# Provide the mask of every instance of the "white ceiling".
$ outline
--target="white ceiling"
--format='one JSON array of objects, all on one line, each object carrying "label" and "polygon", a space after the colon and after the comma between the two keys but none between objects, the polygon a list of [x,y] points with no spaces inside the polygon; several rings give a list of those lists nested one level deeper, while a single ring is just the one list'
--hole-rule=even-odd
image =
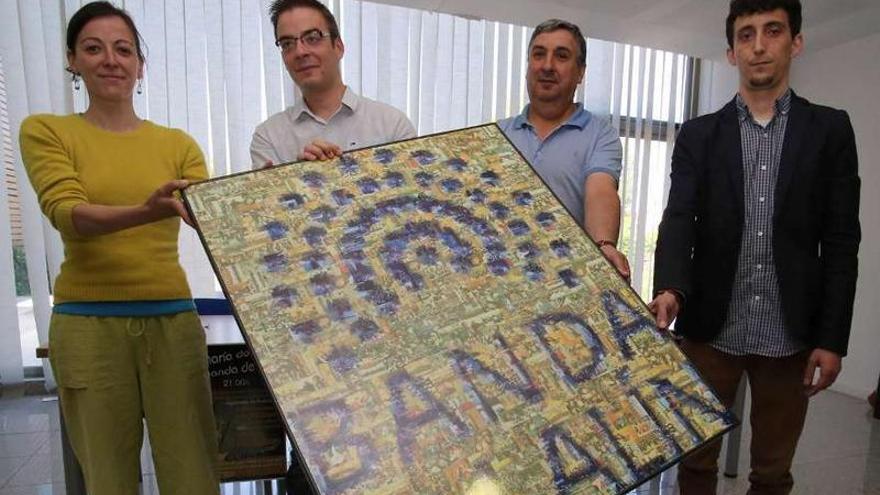
[{"label": "white ceiling", "polygon": [[[501,21],[533,26],[545,19],[555,17],[572,21],[579,25],[587,37],[628,43],[709,58],[721,58],[725,52],[724,22],[728,7],[728,0],[426,0],[378,0],[385,3],[461,15],[468,17]],[[802,0],[804,15],[803,31],[808,51],[815,51],[866,36],[880,31],[880,0]]]}]

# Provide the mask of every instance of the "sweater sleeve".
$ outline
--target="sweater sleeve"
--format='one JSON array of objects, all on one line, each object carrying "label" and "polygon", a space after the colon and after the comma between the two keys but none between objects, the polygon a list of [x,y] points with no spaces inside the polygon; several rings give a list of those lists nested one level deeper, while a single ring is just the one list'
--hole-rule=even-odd
[{"label": "sweater sleeve", "polygon": [[89,198],[63,140],[45,116],[36,115],[26,118],[22,123],[20,130],[20,144],[23,161],[30,182],[36,193],[42,211],[48,218],[50,222],[63,236],[78,236],[72,217],[72,211],[75,206],[88,203]]},{"label": "sweater sleeve", "polygon": [[180,178],[193,182],[201,181],[208,178],[208,173],[206,164],[203,153],[195,140],[189,135],[182,131],[179,131],[184,153],[180,164],[181,170]]}]

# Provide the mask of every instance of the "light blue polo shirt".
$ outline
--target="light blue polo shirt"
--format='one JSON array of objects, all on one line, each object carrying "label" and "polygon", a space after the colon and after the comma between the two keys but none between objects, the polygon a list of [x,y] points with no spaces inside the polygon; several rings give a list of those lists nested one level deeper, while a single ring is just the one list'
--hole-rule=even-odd
[{"label": "light blue polo shirt", "polygon": [[585,182],[588,176],[597,172],[607,173],[618,182],[622,166],[622,148],[618,132],[604,119],[596,118],[578,102],[577,108],[568,121],[556,128],[542,142],[538,137],[534,128],[527,120],[529,106],[524,107],[522,114],[497,122],[501,129],[531,164],[535,170],[580,224],[584,224],[584,196]]}]

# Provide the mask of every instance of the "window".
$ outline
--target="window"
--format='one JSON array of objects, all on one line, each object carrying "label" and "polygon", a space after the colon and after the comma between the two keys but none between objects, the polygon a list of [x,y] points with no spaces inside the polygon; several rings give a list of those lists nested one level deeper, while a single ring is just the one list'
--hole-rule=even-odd
[{"label": "window", "polygon": [[[7,107],[6,80],[2,56],[0,59],[0,161],[3,171],[0,186],[0,225],[0,252],[3,256],[0,272],[5,285],[0,289],[5,295],[0,302],[0,311],[3,315],[4,327],[0,328],[0,345],[7,351],[0,353],[0,358],[7,360],[12,359],[12,363],[6,362],[0,363],[0,375],[17,376],[21,370],[9,370],[10,365],[20,368],[22,364],[40,371],[39,364],[35,357],[34,351],[37,345],[36,328],[34,322],[27,273],[22,225],[21,209],[16,178],[11,129]],[[19,352],[20,356],[14,356],[14,352]],[[6,284],[8,279],[13,284]]]},{"label": "window", "polygon": [[623,210],[621,226],[621,250],[626,253],[632,267],[632,286],[647,300],[651,299],[654,254],[658,229],[669,188],[669,169],[673,144],[681,124],[691,116],[696,97],[694,81],[699,68],[699,60],[683,55],[627,45],[616,45],[614,49],[613,93],[609,103],[613,124],[619,129],[624,150],[623,171],[619,188]]},{"label": "window", "polygon": [[[200,2],[125,2],[146,43],[148,60],[143,94],[134,98],[138,114],[159,124],[186,129],[202,147],[214,176],[250,169],[249,148],[252,129],[266,118],[290,105],[298,95],[278,52],[264,2],[234,2],[207,0]],[[357,0],[326,0],[330,10],[337,16],[346,49],[342,64],[343,79],[354,92],[391,104],[407,113],[421,135],[499,120],[518,113],[528,101],[525,80],[529,27]],[[626,155],[619,189],[623,202],[622,247],[633,267],[633,286],[645,297],[649,295],[656,231],[668,187],[668,166],[674,134],[682,121],[689,116],[698,61],[682,55],[589,38],[586,82],[575,97],[599,118],[606,118],[619,130]],[[4,197],[0,229],[9,229],[13,243],[0,248],[0,272],[16,273],[22,295],[29,278],[36,329],[45,336],[51,302],[49,281],[57,272],[62,256],[58,236],[47,226],[32,198],[15,194],[17,187],[29,187],[21,176],[8,175],[10,161],[19,170],[16,133],[22,118],[33,112],[69,113],[87,108],[85,91],[74,91],[63,68],[65,50],[60,32],[80,2],[33,4],[24,9],[12,1],[10,14],[0,18],[0,57],[25,69],[6,76],[8,115],[0,124],[3,131]],[[196,234],[185,228],[181,236],[181,260],[197,298],[215,294],[214,276]],[[0,311],[17,311],[15,291],[0,292]],[[23,254],[11,254],[21,242],[22,227],[29,247],[30,270],[28,274]],[[22,344],[22,357],[33,357],[32,342]]]}]

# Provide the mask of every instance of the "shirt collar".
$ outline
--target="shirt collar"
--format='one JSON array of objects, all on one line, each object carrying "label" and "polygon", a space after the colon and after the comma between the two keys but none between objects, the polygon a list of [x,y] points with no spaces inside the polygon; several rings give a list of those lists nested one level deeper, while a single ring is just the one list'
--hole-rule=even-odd
[{"label": "shirt collar", "polygon": [[361,97],[346,86],[346,88],[342,98],[342,105],[348,107],[352,112],[352,113],[356,112],[360,102]]},{"label": "shirt collar", "polygon": [[[291,108],[292,116],[296,121],[305,115],[320,122],[324,121],[316,115],[308,108],[302,95],[300,93]],[[334,116],[347,107],[351,114],[356,112],[360,102],[361,97],[346,86],[341,102],[341,107]]]},{"label": "shirt collar", "polygon": [[[579,102],[575,104],[576,108],[574,112],[565,123],[559,126],[561,127],[570,126],[582,129],[588,124],[592,116],[590,112],[583,108],[583,104]],[[514,129],[521,129],[525,127],[533,127],[531,123],[528,120],[528,115],[530,104],[528,104],[524,107],[523,111],[514,118],[513,125]]]},{"label": "shirt collar", "polygon": [[[774,119],[776,115],[787,115],[791,107],[792,91],[789,87],[775,102],[775,110]],[[739,120],[742,121],[748,119],[754,120],[752,115],[747,105],[741,95],[738,92],[735,99]]]}]

